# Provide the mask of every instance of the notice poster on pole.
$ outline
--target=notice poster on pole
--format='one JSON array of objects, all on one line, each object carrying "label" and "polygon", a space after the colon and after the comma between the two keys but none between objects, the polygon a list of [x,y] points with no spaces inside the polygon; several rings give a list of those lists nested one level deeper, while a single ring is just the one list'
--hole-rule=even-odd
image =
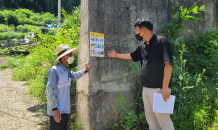
[{"label": "notice poster on pole", "polygon": [[104,34],[100,33],[90,32],[90,56],[95,57],[104,57]]}]

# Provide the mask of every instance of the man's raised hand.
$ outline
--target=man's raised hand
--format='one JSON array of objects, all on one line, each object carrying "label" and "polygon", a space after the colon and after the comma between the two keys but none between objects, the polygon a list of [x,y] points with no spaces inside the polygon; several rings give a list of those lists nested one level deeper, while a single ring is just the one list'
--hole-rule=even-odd
[{"label": "man's raised hand", "polygon": [[117,54],[113,49],[112,51],[108,51],[107,54],[109,57],[117,58]]}]

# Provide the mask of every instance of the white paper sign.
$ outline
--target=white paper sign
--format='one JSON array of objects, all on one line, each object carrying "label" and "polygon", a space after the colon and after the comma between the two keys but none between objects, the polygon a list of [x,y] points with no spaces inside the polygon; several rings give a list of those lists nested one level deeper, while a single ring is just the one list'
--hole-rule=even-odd
[{"label": "white paper sign", "polygon": [[173,114],[175,100],[175,96],[174,95],[170,95],[170,97],[167,101],[166,103],[163,99],[163,98],[162,94],[158,93],[154,93],[153,109],[153,112],[156,113],[168,113]]}]

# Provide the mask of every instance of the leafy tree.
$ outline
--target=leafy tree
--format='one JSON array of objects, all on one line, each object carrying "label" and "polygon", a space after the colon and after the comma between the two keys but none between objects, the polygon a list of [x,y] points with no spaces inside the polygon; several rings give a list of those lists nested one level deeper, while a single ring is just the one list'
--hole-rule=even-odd
[{"label": "leafy tree", "polygon": [[[57,9],[58,4],[58,0],[0,0],[0,7],[2,6],[8,8],[12,8],[16,9],[20,8],[24,8],[32,10],[36,12],[49,12],[53,14],[57,15],[58,7]],[[81,0],[62,0],[62,6],[67,12],[71,13],[74,8],[75,7],[79,6]]]}]

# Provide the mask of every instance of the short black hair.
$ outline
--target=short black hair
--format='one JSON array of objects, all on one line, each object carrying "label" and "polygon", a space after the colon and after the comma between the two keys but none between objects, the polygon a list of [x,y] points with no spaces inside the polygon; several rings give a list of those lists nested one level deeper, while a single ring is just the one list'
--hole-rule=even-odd
[{"label": "short black hair", "polygon": [[137,20],[134,25],[135,28],[137,26],[141,28],[142,27],[146,27],[148,30],[153,31],[153,25],[150,21],[150,19],[146,17],[144,17],[137,19]]}]

